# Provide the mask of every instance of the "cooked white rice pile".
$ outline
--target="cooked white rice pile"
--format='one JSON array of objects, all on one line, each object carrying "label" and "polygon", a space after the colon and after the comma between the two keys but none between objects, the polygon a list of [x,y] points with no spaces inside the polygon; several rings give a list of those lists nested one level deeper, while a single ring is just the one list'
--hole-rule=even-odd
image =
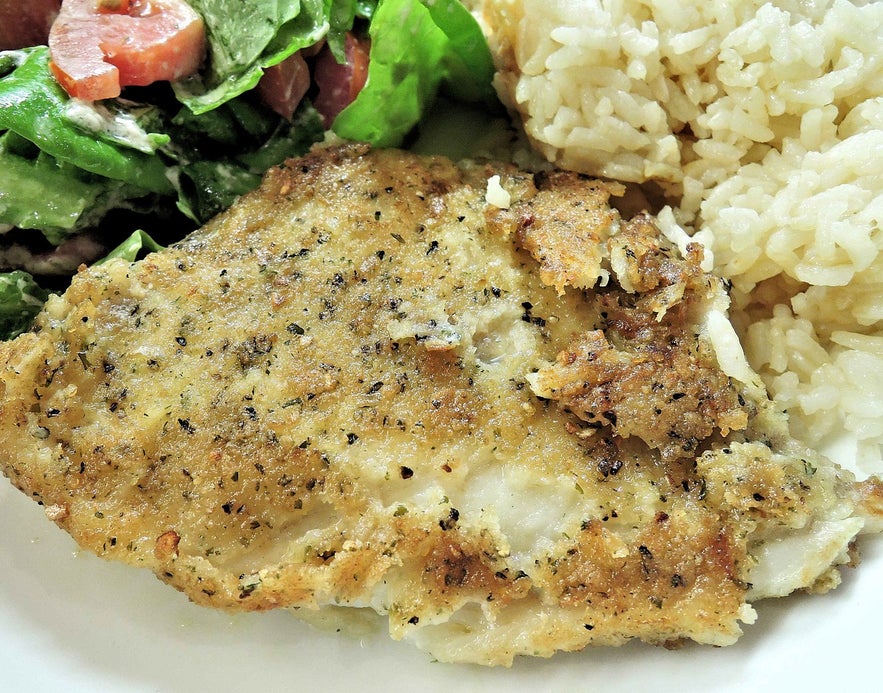
[{"label": "cooked white rice pile", "polygon": [[679,222],[712,249],[715,270],[732,280],[736,314],[749,360],[765,379],[772,395],[791,415],[795,434],[817,446],[844,429],[856,445],[864,471],[883,471],[883,231],[883,2],[832,0],[484,0],[483,13],[498,62],[497,87],[502,98],[521,115],[527,137],[548,160],[567,168],[628,181],[659,183]]}]

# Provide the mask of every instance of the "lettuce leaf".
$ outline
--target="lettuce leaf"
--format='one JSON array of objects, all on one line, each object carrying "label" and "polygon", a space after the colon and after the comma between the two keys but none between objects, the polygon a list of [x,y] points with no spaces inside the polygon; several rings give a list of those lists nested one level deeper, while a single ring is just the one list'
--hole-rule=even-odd
[{"label": "lettuce leaf", "polygon": [[29,328],[34,318],[42,307],[49,294],[36,283],[31,275],[23,271],[18,270],[7,273],[0,273],[0,339],[11,339]]},{"label": "lettuce leaf", "polygon": [[324,132],[320,116],[308,102],[303,103],[289,122],[264,108],[260,108],[240,98],[229,102],[214,110],[198,116],[184,108],[171,120],[170,131],[173,143],[165,152],[177,161],[175,184],[178,194],[177,207],[189,218],[202,224],[234,203],[237,197],[257,187],[265,171],[289,158],[305,154],[315,142],[322,139]]},{"label": "lettuce leaf", "polygon": [[478,23],[458,0],[380,0],[373,14],[370,29],[371,44],[367,83],[354,102],[340,113],[333,124],[333,131],[343,138],[368,142],[376,146],[399,146],[420,119],[442,86],[456,99],[496,104],[492,81],[494,70],[491,54]]},{"label": "lettuce leaf", "polygon": [[0,169],[3,173],[0,189],[0,223],[23,229],[39,230],[52,244],[57,245],[78,232],[93,227],[112,209],[131,208],[131,201],[153,197],[147,190],[123,182],[92,175],[70,164],[55,159],[11,131],[0,133]]},{"label": "lettuce leaf", "polygon": [[352,28],[356,18],[370,20],[369,33],[372,41],[368,83],[359,96],[336,120],[332,129],[343,138],[370,142],[376,146],[398,146],[418,122],[442,85],[451,97],[464,101],[497,104],[492,86],[493,63],[486,41],[476,20],[459,0],[257,0],[246,5],[235,0],[191,0],[191,5],[205,18],[210,54],[207,74],[175,84],[176,96],[196,115],[205,114],[256,86],[264,70],[325,37],[337,60],[344,61],[344,34]]},{"label": "lettuce leaf", "polygon": [[148,234],[142,230],[137,230],[121,243],[106,256],[94,264],[99,265],[116,258],[121,258],[130,262],[134,262],[140,255],[161,250],[164,248],[159,244]]},{"label": "lettuce leaf", "polygon": [[189,0],[189,4],[204,18],[208,44],[208,73],[175,84],[177,97],[196,114],[207,112],[255,87],[265,68],[277,64],[300,49],[312,46],[324,37],[330,28],[329,19],[331,3],[324,0],[252,0],[246,4],[240,0]]},{"label": "lettuce leaf", "polygon": [[54,158],[103,177],[126,182],[152,192],[163,193],[171,192],[171,185],[166,176],[166,165],[155,156],[117,142],[109,142],[84,129],[66,116],[70,100],[66,93],[53,78],[48,68],[49,54],[47,47],[41,46],[25,50],[0,53],[0,131],[10,130],[33,143]]}]

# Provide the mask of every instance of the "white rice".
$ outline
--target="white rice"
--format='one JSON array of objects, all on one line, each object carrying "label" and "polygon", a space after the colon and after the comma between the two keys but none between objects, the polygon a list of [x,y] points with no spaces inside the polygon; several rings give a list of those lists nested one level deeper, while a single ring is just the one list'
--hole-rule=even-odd
[{"label": "white rice", "polygon": [[865,471],[883,472],[883,231],[883,2],[833,0],[483,0],[483,15],[498,65],[496,84],[502,99],[521,117],[526,135],[545,158],[559,166],[626,181],[660,185],[676,219],[713,251],[715,271],[732,280],[736,323],[751,364],[764,379],[773,397],[790,412],[794,433],[815,446],[844,431],[851,437]]}]

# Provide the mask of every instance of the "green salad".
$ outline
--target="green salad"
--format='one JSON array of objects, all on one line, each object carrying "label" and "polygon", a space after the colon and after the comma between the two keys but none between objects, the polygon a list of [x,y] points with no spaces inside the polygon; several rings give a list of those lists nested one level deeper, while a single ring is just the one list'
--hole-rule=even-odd
[{"label": "green salad", "polygon": [[[181,237],[233,203],[238,196],[256,187],[266,169],[307,151],[331,130],[342,138],[368,142],[376,146],[403,146],[438,96],[498,108],[492,85],[493,65],[487,44],[475,19],[459,0],[188,0],[205,25],[205,59],[198,73],[179,80],[124,88],[118,97],[91,101],[70,96],[52,73],[50,46],[42,45],[0,52],[0,244],[15,242],[51,249],[88,235],[107,254],[134,259],[142,250],[152,250]],[[313,104],[314,89],[308,91],[289,118],[281,116],[260,99],[257,88],[265,72],[299,52],[323,45],[341,65],[347,61],[347,34],[358,32],[370,46],[366,82],[355,97],[329,123]],[[27,329],[51,290],[64,283],[12,265],[7,253],[0,268],[0,338],[8,339]]]}]

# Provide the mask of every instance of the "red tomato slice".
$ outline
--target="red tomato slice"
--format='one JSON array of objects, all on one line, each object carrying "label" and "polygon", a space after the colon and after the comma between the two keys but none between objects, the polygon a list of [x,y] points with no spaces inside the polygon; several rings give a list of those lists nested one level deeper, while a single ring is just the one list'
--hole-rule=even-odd
[{"label": "red tomato slice", "polygon": [[317,58],[314,72],[319,91],[313,104],[323,117],[326,128],[330,128],[337,115],[356,98],[367,81],[370,44],[369,39],[358,39],[348,31],[345,41],[345,54],[346,60],[345,64],[338,63],[330,50],[326,47]]},{"label": "red tomato slice", "polygon": [[297,52],[282,62],[265,70],[257,86],[258,93],[266,104],[284,118],[291,120],[294,112],[308,90],[311,82],[309,69],[301,53]]},{"label": "red tomato slice", "polygon": [[190,6],[181,0],[123,0],[117,3],[92,0],[63,0],[61,10],[49,34],[50,66],[56,78],[71,96],[87,100],[95,100],[119,96],[122,87],[132,85],[141,86],[164,80],[176,80],[195,72],[202,61],[205,49],[205,31],[202,19]]},{"label": "red tomato slice", "polygon": [[51,25],[59,11],[61,0],[29,0],[25,2],[21,0],[0,0],[0,50],[9,50],[44,44],[46,43]]}]

